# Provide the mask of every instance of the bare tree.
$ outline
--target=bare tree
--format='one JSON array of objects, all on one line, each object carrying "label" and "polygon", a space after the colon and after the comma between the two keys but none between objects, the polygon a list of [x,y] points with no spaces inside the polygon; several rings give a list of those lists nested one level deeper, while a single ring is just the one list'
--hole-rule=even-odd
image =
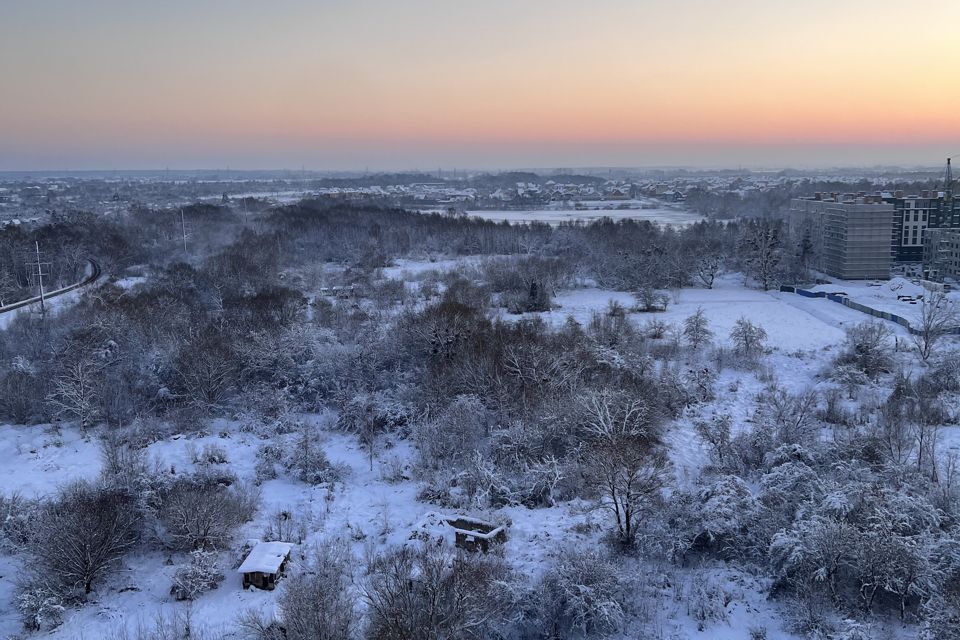
[{"label": "bare tree", "polygon": [[406,640],[412,638],[427,640],[445,640],[449,639],[476,640],[499,636],[497,630],[512,618],[514,607],[508,587],[512,579],[507,565],[494,555],[467,555],[448,546],[431,544],[418,548],[402,546],[375,558],[368,568],[369,578],[361,588],[369,611],[369,625],[366,636],[370,640]]},{"label": "bare tree", "polygon": [[938,342],[958,326],[958,313],[955,303],[944,294],[939,292],[930,292],[922,301],[918,326],[910,333],[920,358],[926,363]]},{"label": "bare tree", "polygon": [[304,570],[287,581],[280,602],[283,613],[283,622],[288,640],[348,640],[357,636],[359,622],[358,615],[354,608],[355,597],[351,588],[351,564],[353,560],[348,543],[335,540],[321,544],[318,548],[315,555]]},{"label": "bare tree", "polygon": [[649,404],[644,398],[630,395],[624,392],[603,390],[599,392],[592,392],[580,399],[580,404],[584,411],[583,426],[587,436],[598,441],[614,442],[622,437],[643,438],[647,439],[653,436],[654,415]]},{"label": "bare tree", "polygon": [[63,371],[54,381],[54,388],[47,398],[47,403],[57,416],[69,416],[75,418],[79,423],[81,430],[85,432],[96,418],[100,401],[97,382],[98,368],[92,361],[85,358],[80,358],[66,366]]},{"label": "bare tree", "polygon": [[64,588],[82,588],[85,595],[91,592],[95,581],[104,575],[138,541],[141,518],[133,497],[119,491],[83,482],[77,482],[62,489],[56,498],[43,505],[37,527],[37,532],[30,545],[38,565],[38,570]]},{"label": "bare tree", "polygon": [[697,260],[695,267],[696,275],[707,289],[712,289],[715,279],[721,270],[722,264],[720,257],[713,255],[708,255]]},{"label": "bare tree", "polygon": [[258,494],[251,487],[223,487],[212,478],[188,478],[175,483],[162,498],[157,516],[172,547],[186,550],[222,548],[227,544],[235,528],[252,517],[259,499]]},{"label": "bare tree", "polygon": [[628,545],[633,543],[640,517],[649,510],[659,499],[661,490],[669,483],[670,465],[665,454],[630,436],[620,436],[594,445],[587,454],[587,474],[600,497],[599,506],[610,511],[614,517],[620,541]]},{"label": "bare tree", "polygon": [[10,303],[20,289],[19,283],[13,273],[5,269],[0,272],[0,307]]}]

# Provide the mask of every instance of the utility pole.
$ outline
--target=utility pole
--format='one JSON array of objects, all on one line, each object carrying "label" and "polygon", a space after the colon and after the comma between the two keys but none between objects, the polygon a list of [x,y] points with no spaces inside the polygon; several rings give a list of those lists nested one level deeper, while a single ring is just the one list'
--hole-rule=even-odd
[{"label": "utility pole", "polygon": [[43,278],[49,275],[49,269],[50,263],[42,261],[38,240],[35,243],[35,260],[28,261],[27,264],[31,274],[36,277],[39,285],[41,313],[45,315],[45,292],[43,282]]},{"label": "utility pole", "polygon": [[184,256],[186,257],[187,253],[187,236],[183,209],[181,206],[180,208],[181,226]]}]

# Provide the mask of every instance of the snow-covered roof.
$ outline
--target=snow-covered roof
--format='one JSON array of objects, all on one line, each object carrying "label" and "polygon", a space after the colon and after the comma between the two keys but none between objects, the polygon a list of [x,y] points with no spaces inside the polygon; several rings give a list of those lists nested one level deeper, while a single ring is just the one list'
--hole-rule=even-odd
[{"label": "snow-covered roof", "polygon": [[237,571],[241,573],[261,572],[266,573],[276,573],[294,546],[292,543],[278,542],[260,542],[254,546]]}]

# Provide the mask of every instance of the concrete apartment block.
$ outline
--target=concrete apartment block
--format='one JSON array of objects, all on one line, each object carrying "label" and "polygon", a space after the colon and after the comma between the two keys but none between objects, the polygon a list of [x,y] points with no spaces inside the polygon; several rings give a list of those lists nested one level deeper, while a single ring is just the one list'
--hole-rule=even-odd
[{"label": "concrete apartment block", "polygon": [[817,249],[814,264],[815,268],[831,276],[844,279],[889,279],[894,253],[891,241],[894,228],[895,206],[876,197],[833,194],[828,197],[818,196],[812,199],[794,199],[791,204],[792,224],[800,225],[808,231]]}]

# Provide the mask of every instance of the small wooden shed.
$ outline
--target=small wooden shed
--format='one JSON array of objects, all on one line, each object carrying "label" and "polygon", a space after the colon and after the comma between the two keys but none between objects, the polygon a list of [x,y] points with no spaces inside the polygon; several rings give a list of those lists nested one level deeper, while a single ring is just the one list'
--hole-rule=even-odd
[{"label": "small wooden shed", "polygon": [[253,547],[237,571],[243,575],[243,588],[250,586],[268,590],[274,590],[277,579],[282,573],[294,547],[293,543],[277,542],[258,542]]}]

